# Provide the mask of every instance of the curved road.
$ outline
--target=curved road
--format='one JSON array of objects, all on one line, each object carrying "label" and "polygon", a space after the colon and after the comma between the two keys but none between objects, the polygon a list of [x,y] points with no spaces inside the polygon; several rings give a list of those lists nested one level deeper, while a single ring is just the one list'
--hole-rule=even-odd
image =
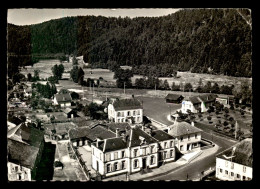
[{"label": "curved road", "polygon": [[188,164],[173,172],[166,175],[161,176],[152,178],[152,180],[187,180],[187,176],[188,174],[188,179],[194,180],[200,178],[201,176],[201,172],[207,170],[211,167],[215,167],[215,163],[216,159],[215,155],[235,144],[237,142],[226,138],[219,136],[209,134],[203,131],[202,133],[202,137],[211,141],[213,137],[213,142],[217,144],[219,148],[217,152],[211,155],[200,160],[194,160]]}]

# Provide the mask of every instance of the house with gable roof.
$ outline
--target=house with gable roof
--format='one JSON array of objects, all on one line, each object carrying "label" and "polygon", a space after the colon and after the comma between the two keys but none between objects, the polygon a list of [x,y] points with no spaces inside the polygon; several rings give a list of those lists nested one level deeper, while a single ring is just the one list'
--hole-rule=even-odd
[{"label": "house with gable roof", "polygon": [[138,99],[134,98],[131,98],[127,99],[120,99],[111,100],[108,106],[108,119],[113,122],[118,123],[124,122],[139,123],[143,122],[143,106],[141,102]]},{"label": "house with gable roof", "polygon": [[182,101],[182,107],[181,109],[182,113],[187,113],[188,108],[190,110],[191,110],[192,113],[198,113],[200,108],[201,113],[202,112],[206,112],[208,110],[209,106],[211,106],[215,103],[217,96],[218,95],[212,94],[207,94],[205,95],[189,97],[188,99]]},{"label": "house with gable roof", "polygon": [[71,105],[72,99],[70,93],[63,93],[65,94],[59,93],[61,94],[55,94],[54,97],[54,101],[53,99],[54,105],[60,105],[62,107],[70,107]]},{"label": "house with gable roof", "polygon": [[186,153],[197,150],[200,150],[200,148],[201,134],[202,130],[186,122],[179,122],[176,120],[174,124],[169,126],[168,127],[168,134],[174,137],[175,137],[175,145],[179,150],[182,153]]},{"label": "house with gable roof", "polygon": [[16,127],[9,130],[7,134],[8,141],[7,142],[8,160],[7,164],[8,170],[8,180],[11,181],[21,180],[26,181],[30,181],[35,179],[37,167],[41,159],[42,153],[44,146],[44,134],[40,130],[30,127],[25,126],[24,124],[21,124]]},{"label": "house with gable roof", "polygon": [[252,180],[253,174],[253,169],[252,165],[253,163],[252,138],[247,138],[238,143],[222,152],[216,155],[216,177],[221,180],[230,181],[239,181]]}]

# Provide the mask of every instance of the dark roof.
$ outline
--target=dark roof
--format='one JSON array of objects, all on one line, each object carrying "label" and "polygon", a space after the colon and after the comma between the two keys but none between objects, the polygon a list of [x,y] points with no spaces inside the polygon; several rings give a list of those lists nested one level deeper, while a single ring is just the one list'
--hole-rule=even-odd
[{"label": "dark roof", "polygon": [[197,96],[192,96],[194,97],[189,97],[189,101],[190,100],[192,104],[200,104],[201,102],[198,98]]},{"label": "dark roof", "polygon": [[71,112],[73,110],[70,108],[66,108],[62,111],[67,114]]},{"label": "dark roof", "polygon": [[182,95],[172,94],[168,94],[165,98],[165,99],[174,100],[179,100],[179,98],[183,98],[183,96]]},{"label": "dark roof", "polygon": [[[106,139],[106,141],[104,141],[100,142],[98,148],[103,151],[104,149],[104,152],[107,152],[119,150],[127,148],[127,144],[123,139],[123,137],[117,137],[119,138],[114,138]],[[96,143],[93,144],[96,145]]]},{"label": "dark roof", "polygon": [[66,94],[55,94],[55,97],[58,103],[69,102],[73,101],[72,100],[71,95],[68,93],[64,93]]},{"label": "dark roof", "polygon": [[127,141],[127,146],[130,147],[140,146],[141,142],[140,136],[143,137],[146,143],[147,144],[156,143],[157,141],[157,140],[142,130],[143,129],[137,128],[132,128],[130,134],[130,135]]},{"label": "dark roof", "polygon": [[122,132],[126,130],[127,129],[131,129],[131,125],[130,127],[129,123],[111,123],[107,124],[108,129],[112,131],[112,132],[116,132],[117,127],[119,130],[119,132]]},{"label": "dark roof", "polygon": [[170,140],[170,139],[174,139],[174,137],[165,132],[161,130],[155,130],[157,131],[152,131],[151,136],[159,141]]},{"label": "dark roof", "polygon": [[20,135],[21,133],[22,140],[35,147],[39,148],[42,142],[44,142],[44,133],[41,131],[37,129],[32,127],[28,127],[23,124],[15,133],[16,135]]},{"label": "dark roof", "polygon": [[7,143],[8,149],[8,161],[16,164],[20,164],[20,165],[28,168],[33,169],[33,168],[35,164],[35,160],[36,160],[39,149],[39,148],[17,141],[10,139],[9,138]]},{"label": "dark roof", "polygon": [[198,97],[205,103],[210,102],[211,102],[215,101],[217,96],[218,95],[212,94],[205,94],[207,95],[202,95]]},{"label": "dark roof", "polygon": [[72,129],[71,129],[69,133],[70,139],[84,138],[84,137],[88,139],[93,142],[94,141],[98,138],[102,139],[101,140],[114,137],[116,136],[115,133],[112,132],[100,125],[97,126],[93,128],[92,129],[87,127],[83,127]]},{"label": "dark roof", "polygon": [[253,158],[252,145],[252,138],[248,138],[238,143],[224,151],[218,154],[216,157],[219,158],[227,160],[231,160],[230,159],[226,159],[223,155],[227,156],[225,157],[230,157],[232,154],[233,147],[236,147],[235,151],[233,155],[232,162],[233,162],[247,166],[252,167]]},{"label": "dark roof", "polygon": [[116,111],[121,110],[139,109],[141,108],[142,110],[142,104],[138,99],[132,98],[130,99],[125,99],[115,100],[113,103],[113,105]]},{"label": "dark roof", "polygon": [[202,131],[202,130],[194,126],[193,126],[186,122],[180,122],[176,121],[174,124],[169,126],[170,129],[168,133],[173,136],[175,137],[189,134],[197,133]]}]

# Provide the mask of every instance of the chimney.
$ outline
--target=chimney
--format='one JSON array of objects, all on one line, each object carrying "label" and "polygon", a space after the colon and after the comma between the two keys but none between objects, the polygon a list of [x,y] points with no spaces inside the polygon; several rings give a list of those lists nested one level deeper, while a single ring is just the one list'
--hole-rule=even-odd
[{"label": "chimney", "polygon": [[101,139],[99,138],[97,138],[96,145],[97,148],[98,146],[99,141],[101,141]]},{"label": "chimney", "polygon": [[191,125],[194,126],[194,122],[192,120]]},{"label": "chimney", "polygon": [[119,137],[119,128],[116,128],[116,137]]},{"label": "chimney", "polygon": [[145,128],[143,124],[142,126],[142,130],[145,131]]}]

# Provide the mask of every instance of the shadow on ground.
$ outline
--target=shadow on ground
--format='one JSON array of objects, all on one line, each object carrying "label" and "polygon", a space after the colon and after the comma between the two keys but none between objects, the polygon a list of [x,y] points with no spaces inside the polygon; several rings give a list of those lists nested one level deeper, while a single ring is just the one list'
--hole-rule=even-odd
[{"label": "shadow on ground", "polygon": [[42,180],[52,180],[54,171],[53,166],[55,155],[56,145],[53,144],[49,142],[48,142],[44,144],[44,149],[43,149],[41,161],[39,163],[37,167],[36,175],[35,180],[41,181]]}]

